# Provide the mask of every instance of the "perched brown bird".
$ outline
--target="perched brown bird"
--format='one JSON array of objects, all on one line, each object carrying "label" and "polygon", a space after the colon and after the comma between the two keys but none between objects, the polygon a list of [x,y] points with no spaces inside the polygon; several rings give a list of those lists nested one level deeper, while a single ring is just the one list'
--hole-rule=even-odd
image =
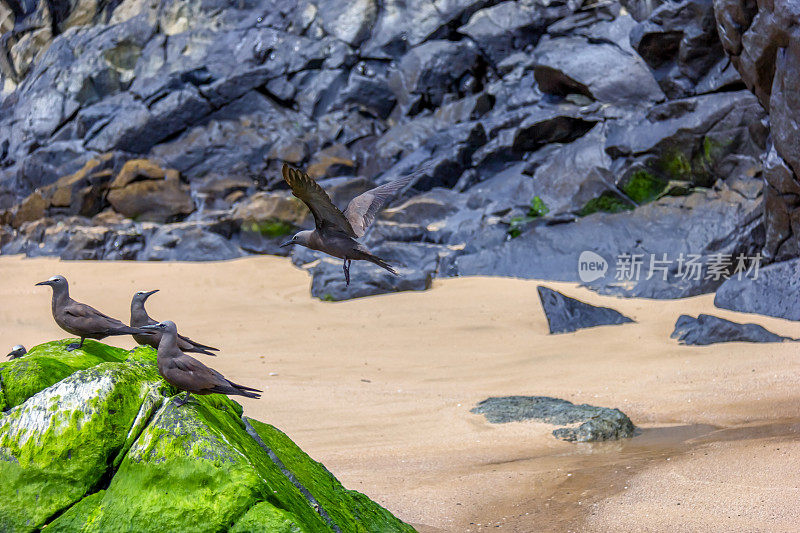
[{"label": "perched brown bird", "polygon": [[[144,306],[147,299],[159,290],[150,291],[139,291],[134,294],[131,303],[131,311],[130,326],[138,328],[142,326],[158,324],[158,322],[149,316]],[[217,356],[211,351],[220,351],[216,348],[198,343],[185,336],[178,334],[178,346],[181,351],[188,352],[200,353],[211,356]],[[161,339],[161,331],[157,331],[149,335],[133,335],[134,340],[138,343],[144,345],[150,345],[157,350]]]},{"label": "perched brown bird", "polygon": [[73,343],[66,347],[67,351],[71,351],[82,346],[86,338],[99,340],[109,336],[141,334],[147,334],[147,332],[140,329],[127,326],[122,322],[106,315],[88,305],[76,301],[70,298],[68,283],[63,276],[57,275],[35,285],[48,285],[53,289],[52,304],[52,314],[57,325],[70,334],[80,337],[80,343]]},{"label": "perched brown bird", "polygon": [[178,346],[177,326],[171,321],[165,321],[152,325],[143,326],[142,329],[149,331],[156,331],[161,333],[161,340],[158,348],[157,359],[158,370],[162,377],[170,384],[177,388],[186,392],[185,398],[178,402],[179,406],[185,404],[189,399],[190,393],[203,395],[215,393],[230,395],[239,395],[251,398],[260,398],[261,390],[237,384],[226,379],[223,375],[190,356],[183,353]]},{"label": "perched brown bird", "polygon": [[337,208],[323,189],[318,185],[316,181],[303,172],[284,164],[282,170],[283,177],[292,190],[293,194],[307,205],[313,216],[316,229],[300,231],[281,247],[297,244],[344,260],[343,269],[347,286],[350,280],[349,269],[351,260],[363,260],[372,262],[397,276],[397,272],[386,261],[370,253],[364,245],[356,240],[364,235],[380,210],[389,200],[421,174],[424,168],[412,174],[369,190],[352,199],[344,212]]},{"label": "perched brown bird", "polygon": [[12,351],[6,356],[10,359],[16,359],[26,355],[27,351],[25,347],[21,345],[15,345],[12,349]]}]

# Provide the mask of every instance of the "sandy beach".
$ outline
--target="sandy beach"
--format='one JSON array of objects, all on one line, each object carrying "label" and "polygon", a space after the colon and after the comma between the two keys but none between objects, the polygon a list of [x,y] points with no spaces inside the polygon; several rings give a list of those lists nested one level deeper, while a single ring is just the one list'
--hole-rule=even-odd
[{"label": "sandy beach", "polygon": [[[572,284],[480,277],[436,281],[431,291],[380,296],[338,303],[322,302],[309,297],[309,276],[281,257],[252,257],[223,263],[63,262],[51,258],[26,259],[0,256],[0,347],[31,345],[66,336],[50,317],[50,289],[33,284],[57,273],[68,277],[73,297],[127,322],[131,295],[138,290],[161,289],[146,305],[152,317],[174,320],[185,335],[223,349],[218,357],[202,359],[233,379],[265,390],[262,400],[240,399],[247,415],[278,426],[314,458],[324,463],[347,487],[363,492],[421,531],[651,531],[797,531],[800,476],[796,468],[800,455],[800,362],[798,345],[729,343],[703,347],[683,347],[669,337],[679,314],[709,313],[741,322],[755,322],[781,335],[800,337],[800,326],[793,322],[715,309],[712,295],[673,301],[606,298]],[[533,422],[491,424],[469,410],[486,397],[514,394],[555,396],[579,403],[621,408],[642,431],[624,443],[573,444],[553,439],[551,425]],[[591,303],[610,306],[635,319],[637,323],[584,330],[572,334],[549,335],[536,290],[539,283]],[[132,348],[131,337],[107,338],[110,344]]]}]

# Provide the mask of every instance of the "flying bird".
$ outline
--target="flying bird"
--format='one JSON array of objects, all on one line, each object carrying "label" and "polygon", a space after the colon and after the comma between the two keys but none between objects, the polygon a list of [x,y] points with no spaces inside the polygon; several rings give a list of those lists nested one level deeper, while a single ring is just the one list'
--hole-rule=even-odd
[{"label": "flying bird", "polygon": [[301,171],[284,164],[282,170],[283,177],[290,187],[294,195],[305,203],[311,212],[315,222],[315,229],[301,231],[280,246],[299,245],[342,259],[346,285],[350,282],[350,264],[352,260],[363,260],[371,262],[385,269],[394,275],[398,275],[394,268],[384,260],[374,255],[361,243],[355,239],[363,237],[378,213],[395,195],[419,176],[427,167],[404,177],[369,190],[351,200],[344,212],[335,206],[328,195],[313,178]]},{"label": "flying bird", "polygon": [[68,282],[63,276],[57,275],[36,284],[37,286],[46,285],[52,287],[52,314],[57,325],[70,334],[80,337],[80,343],[72,343],[65,348],[69,351],[82,347],[86,338],[99,340],[109,336],[141,334],[147,334],[147,332],[137,328],[130,327],[120,321],[102,313],[91,306],[75,301],[70,297]]},{"label": "flying bird", "polygon": [[27,351],[25,347],[21,345],[15,345],[12,349],[12,351],[6,356],[10,359],[16,359],[26,355]]},{"label": "flying bird", "polygon": [[[149,291],[139,291],[134,294],[131,303],[131,311],[130,326],[138,328],[147,325],[153,325],[159,322],[149,316],[144,306],[146,301],[150,296],[159,291],[157,289]],[[181,351],[188,352],[200,353],[211,356],[217,356],[211,351],[220,351],[216,348],[198,343],[185,336],[178,334],[178,346]],[[162,336],[159,330],[147,335],[133,335],[134,340],[141,345],[150,345],[157,350]]]},{"label": "flying bird", "polygon": [[201,362],[183,353],[178,346],[177,326],[171,321],[166,321],[155,324],[143,326],[144,330],[157,332],[162,335],[157,354],[157,364],[160,375],[170,384],[187,393],[176,405],[182,405],[189,401],[191,393],[202,395],[217,393],[229,395],[238,395],[258,399],[262,391],[257,389],[238,384],[226,379],[222,374],[208,367]]}]

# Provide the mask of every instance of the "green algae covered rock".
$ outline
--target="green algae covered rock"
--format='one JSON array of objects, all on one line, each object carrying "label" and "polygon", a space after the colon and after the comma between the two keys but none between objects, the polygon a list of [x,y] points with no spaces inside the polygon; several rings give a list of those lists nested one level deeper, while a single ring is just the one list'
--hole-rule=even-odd
[{"label": "green algae covered rock", "polygon": [[11,361],[0,363],[0,380],[3,390],[4,404],[0,406],[3,410],[20,404],[36,393],[60,381],[76,371],[88,368],[103,362],[119,362],[125,360],[127,356],[126,350],[110,346],[91,340],[86,340],[82,348],[67,352],[64,347],[75,340],[61,340],[47,343],[33,347],[26,356]]},{"label": "green algae covered rock", "polygon": [[260,533],[267,531],[278,533],[305,533],[310,531],[302,526],[297,518],[290,513],[277,508],[267,502],[260,502],[249,509],[236,523],[229,531],[232,533]]},{"label": "green algae covered rock", "polygon": [[[169,398],[177,392],[159,377],[155,364],[155,351],[145,346],[129,352],[87,341],[86,351],[65,352],[65,342],[53,342],[33,348],[26,365],[3,364],[0,368],[0,402],[10,397],[0,418],[0,531],[93,532],[157,532],[210,531],[311,533],[316,532],[411,532],[415,530],[363,495],[344,488],[334,476],[274,427],[243,417],[241,405],[221,395],[195,397],[191,403],[178,407]],[[11,389],[7,390],[6,376],[12,376]]]}]

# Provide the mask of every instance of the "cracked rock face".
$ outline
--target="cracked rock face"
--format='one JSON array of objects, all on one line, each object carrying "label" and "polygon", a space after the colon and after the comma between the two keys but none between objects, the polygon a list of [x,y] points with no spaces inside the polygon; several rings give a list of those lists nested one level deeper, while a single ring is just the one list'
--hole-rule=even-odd
[{"label": "cracked rock face", "polygon": [[[0,2],[0,133],[0,252],[79,259],[219,261],[251,253],[288,254],[313,277],[312,294],[337,299],[429,287],[431,277],[479,274],[565,279],[584,249],[613,258],[625,253],[710,254],[762,250],[771,260],[797,256],[795,211],[798,200],[794,88],[797,39],[788,39],[794,9],[785,3],[754,8],[748,2],[699,0],[628,2],[441,0],[314,0],[235,3],[127,0],[122,2]],[[308,251],[277,248],[283,237],[311,224],[304,207],[293,202],[279,173],[283,161],[308,170],[344,206],[352,195],[427,165],[426,173],[378,219],[364,242],[401,267],[406,281],[392,280],[361,264],[353,266],[354,284],[343,289],[335,263],[315,263]],[[671,298],[715,290],[715,282],[674,280],[597,287],[616,294]],[[419,209],[432,197],[454,209]]]},{"label": "cracked rock face", "polygon": [[157,375],[154,350],[142,346],[130,352],[87,340],[83,348],[66,353],[64,340],[33,347],[24,358],[0,364],[0,404],[3,408],[0,420],[0,530],[12,532],[34,531],[46,526],[49,531],[151,531],[156,523],[159,531],[251,531],[302,532],[383,531],[410,532],[414,530],[361,494],[346,490],[322,465],[312,460],[277,428],[242,416],[242,407],[222,395],[202,396],[179,408],[170,399],[176,392]]},{"label": "cracked rock face", "polygon": [[796,96],[800,82],[800,39],[800,7],[794,2],[759,3],[743,0],[714,0],[713,5],[722,46],[749,89],[753,92],[769,114],[773,146],[765,163],[765,220],[767,236],[764,252],[768,259],[779,261],[797,257],[800,252],[800,238],[796,221],[800,213],[797,206],[800,202],[800,103]]}]

